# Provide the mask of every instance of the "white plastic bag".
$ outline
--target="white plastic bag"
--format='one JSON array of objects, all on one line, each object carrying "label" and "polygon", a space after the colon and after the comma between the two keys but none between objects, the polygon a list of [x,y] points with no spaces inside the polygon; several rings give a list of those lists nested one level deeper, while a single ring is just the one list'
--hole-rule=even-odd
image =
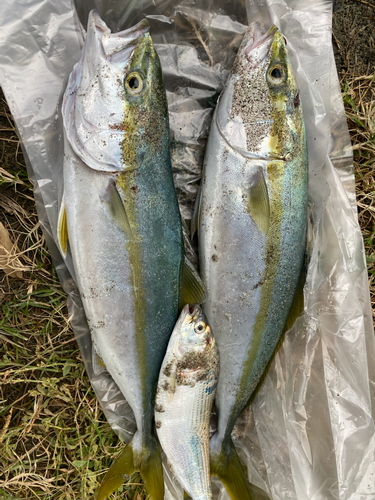
[{"label": "white plastic bag", "polygon": [[[333,56],[331,40],[331,2],[300,0],[247,0],[247,4],[222,0],[161,1],[77,0],[77,11],[84,26],[90,9],[95,7],[113,31],[128,28],[147,15],[155,45],[161,59],[169,106],[172,161],[182,216],[190,220],[199,181],[207,136],[214,107],[232,64],[247,22],[258,21],[268,25],[276,23],[285,35],[299,86],[307,133],[309,160],[309,213],[308,252],[310,259],[305,290],[305,313],[287,334],[251,407],[240,417],[234,432],[236,444],[247,467],[250,481],[259,488],[257,498],[312,500],[324,499],[361,500],[375,498],[375,435],[374,416],[375,388],[375,349],[363,242],[357,219],[350,143]],[[71,259],[65,265],[55,245],[58,208],[62,191],[62,141],[61,98],[70,72],[80,56],[84,34],[72,0],[26,0],[15,7],[14,0],[3,0],[0,16],[0,81],[21,136],[31,178],[34,182],[38,213],[60,279],[69,296],[69,308],[73,326],[91,382],[111,426],[125,441],[129,441],[135,429],[133,413],[107,372],[94,377],[91,361],[91,341],[77,288],[74,283]],[[166,468],[166,499],[183,499],[182,490]],[[218,481],[214,480],[214,499],[230,498]],[[195,252],[192,246],[187,251],[192,258]]]}]

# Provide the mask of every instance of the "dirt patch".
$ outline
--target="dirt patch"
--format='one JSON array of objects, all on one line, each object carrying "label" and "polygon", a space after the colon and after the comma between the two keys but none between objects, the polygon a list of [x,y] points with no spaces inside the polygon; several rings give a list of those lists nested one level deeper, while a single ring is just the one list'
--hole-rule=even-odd
[{"label": "dirt patch", "polygon": [[375,0],[334,0],[333,7],[333,44],[336,63],[339,74],[346,73],[361,75],[373,73],[375,66]]}]

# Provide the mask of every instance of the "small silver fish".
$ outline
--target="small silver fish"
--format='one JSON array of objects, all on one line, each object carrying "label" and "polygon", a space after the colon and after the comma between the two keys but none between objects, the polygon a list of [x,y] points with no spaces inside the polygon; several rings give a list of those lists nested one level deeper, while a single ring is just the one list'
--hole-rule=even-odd
[{"label": "small silver fish", "polygon": [[212,498],[210,479],[209,450],[209,430],[210,416],[216,390],[219,370],[219,355],[216,343],[202,309],[197,305],[185,305],[171,336],[160,373],[155,404],[155,420],[158,438],[176,476],[183,487],[193,500],[208,500]]}]

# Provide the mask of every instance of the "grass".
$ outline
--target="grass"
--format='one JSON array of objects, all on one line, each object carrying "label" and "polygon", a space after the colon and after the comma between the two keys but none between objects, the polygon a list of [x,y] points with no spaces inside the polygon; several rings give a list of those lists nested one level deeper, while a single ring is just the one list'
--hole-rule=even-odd
[{"label": "grass", "polygon": [[[14,266],[20,277],[7,275],[0,270],[0,500],[21,500],[25,499],[62,500],[93,498],[108,466],[123,446],[107,423],[88,380],[69,321],[65,295],[51,262],[37,217],[33,195],[33,187],[28,177],[16,131],[6,104],[2,98],[0,109],[0,221],[8,231],[11,239],[17,246],[17,265]],[[113,495],[113,499],[125,498],[139,500],[145,497],[139,474],[134,474],[130,482]]]},{"label": "grass", "polygon": [[[28,178],[18,139],[12,119],[3,99],[0,109],[0,219],[18,248],[16,267],[23,277],[9,276],[0,271],[0,464],[0,500],[42,499],[55,500],[86,499],[93,498],[106,470],[123,446],[106,422],[89,382],[69,322],[65,295],[54,271],[38,221],[33,198],[33,187]],[[347,75],[342,79],[343,94],[354,151],[358,213],[366,249],[373,308],[374,307],[375,273],[374,177],[375,155],[375,75],[356,77]],[[139,475],[135,474],[112,498],[141,500],[146,497]]]},{"label": "grass", "polygon": [[375,318],[375,74],[363,76],[344,77],[342,81],[343,96],[353,148],[354,164],[356,184],[356,195],[359,221],[365,245],[373,314]]}]

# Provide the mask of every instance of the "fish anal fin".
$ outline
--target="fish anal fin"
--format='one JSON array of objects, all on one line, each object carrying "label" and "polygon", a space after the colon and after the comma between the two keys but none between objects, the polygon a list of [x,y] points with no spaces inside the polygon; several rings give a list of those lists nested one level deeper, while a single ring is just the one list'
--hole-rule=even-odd
[{"label": "fish anal fin", "polygon": [[92,362],[93,370],[95,375],[99,375],[104,371],[106,371],[106,366],[100,355],[98,353],[94,345],[93,344],[92,353]]},{"label": "fish anal fin", "polygon": [[211,475],[218,477],[224,485],[229,495],[232,500],[254,500],[254,499],[251,493],[251,487],[249,482],[245,475],[244,468],[242,464],[232,441],[230,439],[228,445],[222,448],[219,454],[211,452],[210,457],[210,469]]},{"label": "fish anal fin", "polygon": [[67,253],[68,237],[67,217],[64,199],[62,200],[59,212],[57,228],[57,233],[59,246],[62,253],[65,259]]},{"label": "fish anal fin", "polygon": [[105,190],[100,196],[100,200],[111,218],[122,231],[127,235],[129,239],[132,237],[132,234],[130,225],[126,211],[125,205],[116,186],[115,182],[112,179]]},{"label": "fish anal fin", "polygon": [[161,455],[159,445],[154,437],[150,437],[147,448],[144,448],[139,452],[134,451],[133,446],[134,437],[111,466],[103,480],[97,495],[96,500],[103,500],[120,487],[124,482],[124,476],[129,476],[138,470],[144,481],[149,500],[164,500],[164,484]]},{"label": "fish anal fin", "polygon": [[204,286],[202,281],[198,273],[194,268],[190,261],[185,257],[181,270],[180,281],[179,308],[181,310],[187,304],[200,304],[204,300],[205,294]]},{"label": "fish anal fin", "polygon": [[269,198],[267,186],[263,172],[260,168],[252,177],[248,191],[247,208],[250,215],[256,224],[263,233],[267,235],[269,227],[270,211]]}]

